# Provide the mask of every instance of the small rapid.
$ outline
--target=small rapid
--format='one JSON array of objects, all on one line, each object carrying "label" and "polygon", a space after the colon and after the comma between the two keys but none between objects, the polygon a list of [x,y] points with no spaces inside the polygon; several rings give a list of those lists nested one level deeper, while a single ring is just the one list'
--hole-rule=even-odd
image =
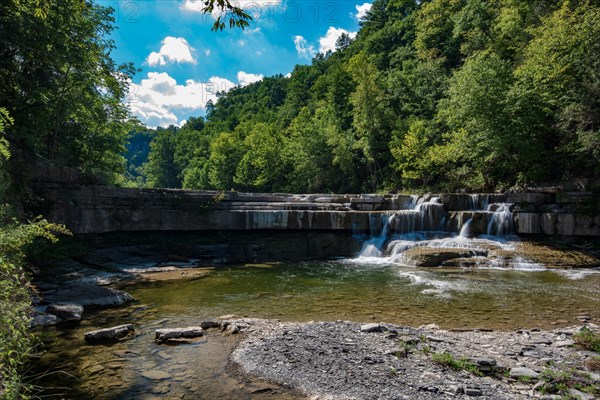
[{"label": "small rapid", "polygon": [[[512,211],[513,205],[509,203],[490,203],[487,195],[471,195],[465,211],[448,212],[439,197],[413,196],[409,204],[405,204],[405,208],[384,213],[370,215],[370,236],[364,240],[355,262],[373,264],[397,264],[412,267],[432,267],[496,269],[509,269],[527,271],[539,271],[547,269],[544,265],[530,261],[520,254],[518,248],[518,238],[514,234],[514,227]],[[378,225],[383,227],[378,231],[374,231],[372,227]],[[377,224],[371,221],[380,218]]]}]

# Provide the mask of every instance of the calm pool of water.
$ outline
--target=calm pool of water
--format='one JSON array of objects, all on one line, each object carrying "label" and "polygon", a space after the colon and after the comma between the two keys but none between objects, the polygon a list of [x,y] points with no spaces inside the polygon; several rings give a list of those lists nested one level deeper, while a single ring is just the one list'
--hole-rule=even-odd
[{"label": "calm pool of water", "polygon": [[[58,331],[52,350],[38,361],[35,369],[46,374],[38,385],[56,388],[45,390],[42,395],[61,394],[56,398],[134,399],[178,398],[183,399],[298,399],[298,395],[282,390],[253,394],[252,384],[227,371],[228,354],[238,339],[212,331],[195,344],[175,346],[158,346],[153,340],[156,328],[197,325],[204,319],[226,314],[297,321],[342,319],[363,322],[382,321],[416,326],[433,322],[444,328],[479,328],[512,329],[519,327],[551,328],[577,324],[576,316],[586,314],[597,323],[600,318],[600,270],[564,272],[547,270],[543,271],[436,269],[427,270],[405,267],[376,260],[361,259],[285,264],[249,265],[217,269],[205,277],[192,280],[138,284],[124,288],[138,299],[138,303],[125,309],[107,310],[88,315],[78,328]],[[83,332],[124,323],[133,323],[137,331],[133,338],[110,346],[90,346],[83,341]],[[168,374],[167,379],[153,379],[147,374],[158,371]]]},{"label": "calm pool of water", "polygon": [[391,264],[372,263],[368,261],[341,260],[326,262],[309,262],[289,264],[250,265],[217,270],[207,277],[195,280],[137,285],[126,289],[143,304],[152,304],[162,314],[174,313],[192,318],[232,314],[243,316],[303,321],[344,319],[359,321],[385,321],[399,324],[416,325],[435,323],[444,328],[483,328],[510,329],[520,327],[536,327],[545,328],[576,323],[575,316],[588,313],[592,318],[600,318],[600,271],[522,271],[501,269],[475,270],[418,269]]}]

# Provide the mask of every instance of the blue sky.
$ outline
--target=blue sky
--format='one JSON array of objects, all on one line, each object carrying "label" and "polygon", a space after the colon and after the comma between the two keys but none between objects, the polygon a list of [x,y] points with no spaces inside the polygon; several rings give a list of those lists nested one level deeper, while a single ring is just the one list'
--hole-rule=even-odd
[{"label": "blue sky", "polygon": [[209,99],[215,99],[216,90],[227,90],[237,85],[246,85],[267,76],[290,73],[296,64],[309,64],[316,52],[334,49],[335,40],[343,31],[353,35],[359,29],[359,19],[370,7],[370,2],[349,0],[337,1],[255,0],[241,0],[237,3],[254,15],[255,19],[247,30],[227,29],[217,33],[210,31],[215,17],[202,14],[203,0],[96,0],[99,5],[111,6],[117,10],[115,15],[118,28],[113,35],[117,48],[111,54],[118,63],[131,61],[143,70],[134,77],[127,100],[133,114],[150,127],[179,125],[190,116],[204,115],[204,108]]}]

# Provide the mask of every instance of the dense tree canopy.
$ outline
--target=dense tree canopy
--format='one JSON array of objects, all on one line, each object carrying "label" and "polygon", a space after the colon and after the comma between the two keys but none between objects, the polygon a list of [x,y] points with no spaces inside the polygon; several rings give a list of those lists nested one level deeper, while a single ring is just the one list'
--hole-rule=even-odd
[{"label": "dense tree canopy", "polygon": [[108,38],[113,26],[113,10],[88,0],[50,0],[41,2],[34,0],[6,0],[0,7],[0,100],[15,122],[7,129],[6,136],[20,173],[24,165],[34,165],[39,162],[78,167],[90,174],[112,176],[121,171],[123,160],[120,154],[124,149],[129,113],[124,101],[128,90],[128,82],[133,72],[132,65],[116,65],[110,56],[114,44]]},{"label": "dense tree canopy", "polygon": [[[317,54],[310,66],[297,66],[290,77],[276,76],[228,92],[211,108],[201,126],[173,128],[170,146],[187,150],[175,158],[166,150],[162,130],[158,130],[146,169],[147,183],[157,185],[159,175],[176,174],[178,178],[167,180],[172,187],[227,189],[259,191],[329,191],[333,192],[391,190],[426,188],[441,190],[494,190],[534,181],[592,177],[600,173],[600,5],[590,0],[376,0],[363,22],[356,38],[340,37],[335,53]],[[154,168],[159,158],[170,167]]]}]

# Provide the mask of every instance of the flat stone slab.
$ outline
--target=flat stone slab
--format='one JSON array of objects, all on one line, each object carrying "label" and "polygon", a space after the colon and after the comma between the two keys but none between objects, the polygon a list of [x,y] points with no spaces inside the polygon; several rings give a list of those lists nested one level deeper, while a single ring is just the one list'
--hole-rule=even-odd
[{"label": "flat stone slab", "polygon": [[373,323],[369,323],[371,324],[366,324],[361,326],[360,331],[361,329],[361,332],[369,333],[376,332],[382,332],[383,330],[383,328],[381,324]]},{"label": "flat stone slab", "polygon": [[91,342],[112,341],[122,339],[134,331],[134,327],[130,324],[103,329],[88,332],[84,334],[84,338],[87,342]]},{"label": "flat stone slab", "polygon": [[181,328],[164,329],[160,329],[156,330],[155,335],[155,340],[158,342],[163,342],[175,339],[188,338],[194,338],[203,336],[203,328],[198,326]]},{"label": "flat stone slab", "polygon": [[158,370],[150,370],[148,371],[144,371],[140,374],[145,378],[151,380],[162,380],[171,379],[172,376],[168,373],[164,371]]},{"label": "flat stone slab", "polygon": [[536,379],[540,376],[539,375],[538,373],[528,368],[522,367],[515,367],[510,370],[509,376],[516,379],[523,378],[527,378]]}]

